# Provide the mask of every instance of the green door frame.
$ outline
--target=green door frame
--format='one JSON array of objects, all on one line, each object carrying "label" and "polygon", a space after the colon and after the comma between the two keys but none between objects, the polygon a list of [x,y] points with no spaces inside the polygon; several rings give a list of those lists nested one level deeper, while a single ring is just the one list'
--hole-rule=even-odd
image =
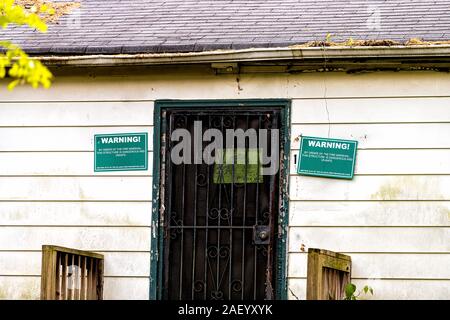
[{"label": "green door frame", "polygon": [[161,122],[161,111],[168,108],[229,107],[239,108],[244,107],[281,107],[281,120],[283,127],[280,136],[283,146],[283,150],[280,159],[280,199],[278,221],[280,227],[281,233],[276,245],[277,250],[276,263],[276,287],[275,298],[278,300],[287,300],[287,241],[289,210],[288,196],[289,192],[288,187],[289,183],[290,129],[290,114],[291,102],[287,99],[249,99],[241,100],[233,99],[231,100],[157,100],[154,104],[154,132],[153,155],[153,179],[151,240],[150,263],[150,281],[149,296],[150,300],[160,300],[161,298],[163,261],[162,257],[163,247],[163,232],[161,232],[160,219],[160,167],[161,163],[160,154],[161,147],[164,147],[161,142],[161,134],[166,131],[165,124]]}]

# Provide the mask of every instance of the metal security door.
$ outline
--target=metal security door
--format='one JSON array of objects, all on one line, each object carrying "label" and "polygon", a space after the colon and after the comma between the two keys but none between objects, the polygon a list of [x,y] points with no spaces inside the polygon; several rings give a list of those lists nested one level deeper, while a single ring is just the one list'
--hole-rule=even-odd
[{"label": "metal security door", "polygon": [[[162,121],[164,129],[165,149],[164,182],[163,193],[164,204],[162,213],[164,229],[163,244],[162,298],[167,299],[222,300],[257,299],[274,299],[274,261],[276,247],[274,243],[277,236],[277,218],[279,195],[279,173],[268,175],[261,175],[262,165],[259,157],[261,138],[257,138],[258,148],[249,148],[249,139],[245,139],[245,148],[227,149],[227,145],[222,140],[223,153],[213,155],[222,157],[223,163],[207,164],[203,161],[194,163],[195,145],[190,151],[191,163],[174,164],[171,158],[171,153],[180,141],[171,141],[176,130],[183,129],[190,134],[191,142],[198,140],[204,150],[213,141],[203,141],[198,135],[202,135],[209,129],[219,130],[225,138],[227,129],[256,129],[266,129],[270,136],[271,131],[279,128],[281,111],[276,108],[230,109],[221,108],[191,109],[168,109],[162,111]],[[244,157],[245,163],[230,163],[225,160],[227,153],[236,159],[238,152]],[[269,138],[268,152],[279,151],[274,149]]]}]

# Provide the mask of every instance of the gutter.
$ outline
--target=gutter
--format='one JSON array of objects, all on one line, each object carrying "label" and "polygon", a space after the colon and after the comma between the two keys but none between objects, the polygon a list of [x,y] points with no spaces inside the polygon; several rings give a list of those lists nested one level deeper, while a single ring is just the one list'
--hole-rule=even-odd
[{"label": "gutter", "polygon": [[420,45],[408,46],[400,45],[398,46],[368,46],[346,47],[341,46],[319,47],[294,46],[279,48],[256,48],[236,50],[219,50],[199,52],[177,53],[153,53],[131,54],[113,54],[109,55],[101,54],[91,55],[45,56],[34,56],[49,66],[74,66],[78,67],[97,66],[106,66],[157,65],[188,64],[213,63],[227,63],[265,61],[276,61],[291,60],[303,62],[322,60],[367,58],[376,59],[443,58],[450,58],[450,45]]}]

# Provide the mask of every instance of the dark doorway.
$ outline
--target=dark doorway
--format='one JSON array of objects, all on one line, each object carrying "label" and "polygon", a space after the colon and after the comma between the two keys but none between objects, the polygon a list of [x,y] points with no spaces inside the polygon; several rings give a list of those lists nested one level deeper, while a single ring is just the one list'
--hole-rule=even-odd
[{"label": "dark doorway", "polygon": [[[284,146],[279,133],[277,146],[270,138],[273,131],[282,132],[282,107],[231,108],[221,107],[197,108],[161,108],[161,131],[164,142],[161,149],[163,154],[161,164],[161,200],[160,220],[163,231],[161,240],[160,298],[165,299],[220,300],[275,299],[279,276],[278,243],[282,237],[279,213],[281,199],[280,192],[280,169],[269,175],[261,173],[268,165],[260,163],[260,155],[262,151],[262,139],[257,134],[257,149],[250,145],[250,139],[245,139],[245,145],[231,149],[226,144],[226,130],[253,129],[258,133],[260,128],[267,130],[266,156],[275,151],[282,155]],[[223,133],[222,152],[223,163],[217,163],[218,154],[213,152],[216,162],[209,164],[194,159],[194,142],[190,154],[190,163],[175,164],[171,159],[171,152],[180,141],[172,141],[172,136],[177,129],[183,129],[201,144],[203,151],[211,142],[198,139],[198,132],[202,137],[207,129],[216,129]],[[236,161],[239,153],[244,157],[244,163]],[[227,154],[235,159],[234,163],[227,162]],[[281,163],[283,158],[278,157],[277,161]]]}]

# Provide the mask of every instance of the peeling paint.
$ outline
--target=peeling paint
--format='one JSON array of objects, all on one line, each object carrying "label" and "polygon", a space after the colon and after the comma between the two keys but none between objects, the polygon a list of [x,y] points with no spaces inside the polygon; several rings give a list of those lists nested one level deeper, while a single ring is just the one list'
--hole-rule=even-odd
[{"label": "peeling paint", "polygon": [[242,89],[240,82],[240,78],[238,77],[236,78],[237,88],[237,93],[240,94],[240,91],[243,91],[243,87]]}]

